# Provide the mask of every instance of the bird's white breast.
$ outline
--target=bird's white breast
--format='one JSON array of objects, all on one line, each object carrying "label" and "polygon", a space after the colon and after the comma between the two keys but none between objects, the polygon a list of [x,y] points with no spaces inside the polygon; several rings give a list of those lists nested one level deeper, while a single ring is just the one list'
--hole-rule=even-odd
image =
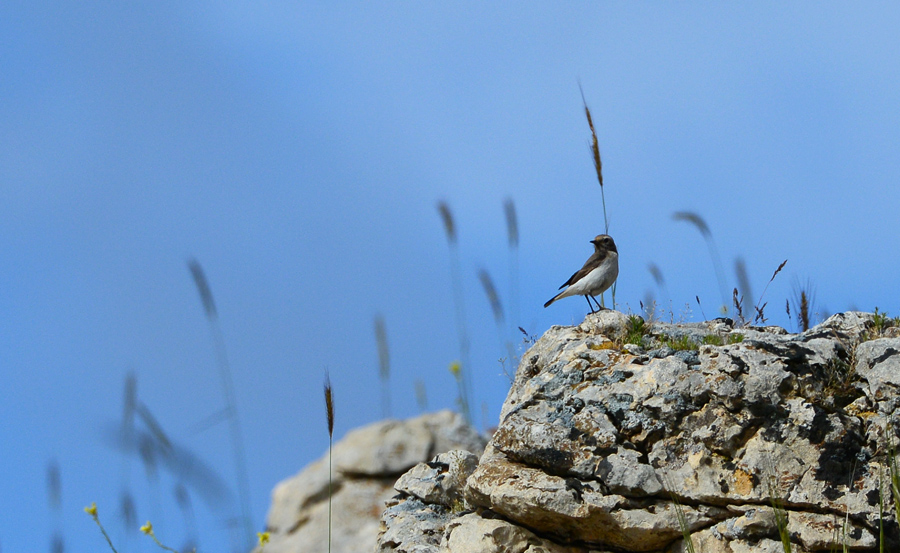
[{"label": "bird's white breast", "polygon": [[571,293],[571,295],[597,295],[609,288],[618,276],[618,256],[616,252],[609,252],[606,258],[599,266],[588,273],[587,275],[571,285],[566,291]]}]

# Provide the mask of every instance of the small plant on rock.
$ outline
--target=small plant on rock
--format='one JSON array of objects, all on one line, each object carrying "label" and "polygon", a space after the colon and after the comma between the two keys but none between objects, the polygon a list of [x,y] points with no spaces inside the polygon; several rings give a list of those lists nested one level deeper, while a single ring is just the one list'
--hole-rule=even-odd
[{"label": "small plant on rock", "polygon": [[888,447],[889,461],[888,465],[890,482],[889,483],[896,519],[900,522],[900,469],[897,462],[897,454],[894,442],[894,431],[893,422],[889,420],[886,426],[886,432],[888,435]]},{"label": "small plant on rock", "polygon": [[801,332],[808,331],[812,324],[811,319],[811,315],[814,311],[815,296],[813,286],[808,278],[805,284],[796,279],[793,286],[794,290],[794,300],[793,302],[796,321]]},{"label": "small plant on rock", "polygon": [[792,549],[788,527],[789,519],[783,501],[778,494],[774,478],[769,481],[768,492],[770,503],[772,507],[777,530],[781,541],[784,553],[791,553]]},{"label": "small plant on rock", "polygon": [[745,326],[748,322],[744,316],[743,311],[743,296],[739,296],[738,288],[734,288],[733,291],[732,302],[734,309],[735,316],[737,320],[739,326]]},{"label": "small plant on rock", "polygon": [[674,337],[666,338],[663,342],[664,344],[673,350],[678,351],[686,351],[697,350],[699,346],[689,335],[685,335],[675,338]]},{"label": "small plant on rock", "polygon": [[649,333],[649,328],[644,319],[637,315],[629,315],[625,327],[625,334],[622,339],[623,344],[634,344],[639,346],[643,346],[643,338]]},{"label": "small plant on rock", "polygon": [[529,334],[523,327],[519,326],[518,329],[524,336],[523,343],[529,347],[533,345],[537,342],[538,338],[536,335]]},{"label": "small plant on rock", "polygon": [[781,271],[788,261],[784,260],[776,269],[768,282],[754,308],[756,313],[754,321],[758,323],[765,324],[766,320],[767,320],[764,314],[764,310],[767,304],[762,302],[769,285]]},{"label": "small plant on rock", "polygon": [[695,549],[692,538],[690,528],[685,515],[683,508],[676,498],[674,494],[672,494],[673,503],[675,507],[678,524],[682,534],[684,547],[688,553],[695,553]]},{"label": "small plant on rock", "polygon": [[825,387],[824,394],[828,397],[846,394],[852,383],[854,376],[854,370],[851,363],[835,356],[825,366]]},{"label": "small plant on rock", "polygon": [[885,312],[881,312],[876,306],[873,316],[869,332],[865,333],[862,341],[865,341],[886,336],[889,329],[896,327],[900,327],[900,317],[891,317]]},{"label": "small plant on rock", "polygon": [[[688,553],[695,553],[695,549],[691,534],[691,529],[684,511],[683,507],[679,501],[677,496],[674,491],[668,491],[669,495],[675,510],[676,517],[679,528],[682,534],[684,550]],[[663,477],[663,484],[667,489],[672,490],[672,485],[668,478]]]}]

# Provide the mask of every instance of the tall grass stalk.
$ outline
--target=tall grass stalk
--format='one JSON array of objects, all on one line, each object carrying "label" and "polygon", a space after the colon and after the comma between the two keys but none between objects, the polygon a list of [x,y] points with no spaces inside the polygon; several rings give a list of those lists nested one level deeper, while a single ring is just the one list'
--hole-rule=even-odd
[{"label": "tall grass stalk", "polygon": [[128,437],[134,432],[134,423],[137,399],[137,388],[136,377],[133,372],[129,372],[126,378],[123,394],[123,413],[121,430],[123,437]]},{"label": "tall grass stalk", "polygon": [[894,428],[893,421],[889,419],[886,425],[886,432],[888,435],[889,470],[891,495],[892,496],[896,520],[900,524],[900,467],[898,467],[896,451],[894,443]]},{"label": "tall grass stalk", "polygon": [[507,359],[515,366],[516,362],[516,355],[512,343],[508,338],[506,332],[505,317],[501,301],[489,273],[485,269],[481,269],[478,275],[491,307],[498,334],[498,338],[501,348],[506,350]]},{"label": "tall grass stalk", "polygon": [[55,459],[51,459],[47,465],[46,479],[48,496],[48,504],[53,511],[58,513],[61,507],[61,480],[59,464]]},{"label": "tall grass stalk", "polygon": [[[162,452],[168,447],[158,439],[159,434],[149,430],[136,435],[136,442],[137,452],[142,463],[149,490],[149,500],[154,519],[163,520],[161,514],[163,512],[160,488],[159,465]],[[141,419],[148,420],[149,416]]]},{"label": "tall grass stalk", "polygon": [[377,345],[379,362],[379,371],[382,387],[382,406],[383,418],[390,418],[391,414],[391,403],[389,378],[390,374],[390,360],[387,336],[386,325],[383,315],[377,314],[374,320],[374,327]]},{"label": "tall grass stalk", "polygon": [[814,299],[814,290],[811,282],[808,278],[805,283],[801,283],[799,279],[795,279],[793,286],[794,302],[794,309],[801,332],[809,330],[811,326],[811,318],[810,316],[813,311]]},{"label": "tall grass stalk", "polygon": [[[136,510],[133,498],[129,490],[131,455],[123,451],[121,467],[121,487],[119,507],[120,517],[123,522],[125,531],[125,547],[129,548],[130,538],[138,527]],[[133,443],[135,433],[135,418],[137,399],[137,381],[134,372],[129,372],[126,377],[123,393],[123,403],[122,424],[120,428],[120,438],[123,443]],[[120,531],[119,536],[123,536]]]},{"label": "tall grass stalk", "polygon": [[61,476],[59,464],[55,459],[51,459],[47,465],[46,480],[48,496],[48,503],[53,515],[54,520],[51,541],[51,551],[54,553],[62,553],[65,548],[65,543],[61,528],[61,495],[62,491],[61,486]]},{"label": "tall grass stalk", "polygon": [[701,302],[699,298],[699,295],[695,295],[695,299],[701,311],[701,315],[702,315],[704,321],[708,320],[703,310]]},{"label": "tall grass stalk", "polygon": [[328,551],[331,552],[332,532],[332,497],[333,493],[332,464],[333,439],[334,421],[334,405],[332,388],[327,370],[326,369],[324,391],[327,425],[329,437],[329,463],[328,476],[329,480],[328,493],[329,504],[328,519]]},{"label": "tall grass stalk", "polygon": [[444,201],[440,201],[437,206],[444,227],[448,242],[451,260],[451,275],[456,315],[457,329],[460,345],[460,368],[455,375],[460,389],[460,408],[467,423],[473,424],[470,406],[473,394],[470,374],[471,370],[469,350],[470,350],[464,305],[464,298],[457,240],[456,226],[449,205]]},{"label": "tall grass stalk", "polygon": [[599,143],[597,135],[590,110],[586,103],[583,89],[579,83],[580,90],[586,117],[588,122],[591,133],[591,144],[590,148],[594,165],[601,191],[604,220],[604,233],[609,234],[609,224],[606,206],[604,185],[602,173],[602,161],[599,150]]},{"label": "tall grass stalk", "polygon": [[421,412],[425,412],[428,409],[427,392],[424,381],[420,379],[416,379],[414,382],[414,386],[417,404]]},{"label": "tall grass stalk", "polygon": [[[179,481],[173,489],[173,494],[177,504],[181,512],[181,516],[187,530],[189,543],[196,543],[198,535],[196,525],[196,519],[190,495],[186,486]],[[185,551],[191,547],[183,547]]]},{"label": "tall grass stalk", "polygon": [[[465,383],[461,365],[459,361],[455,361],[450,364],[449,369],[450,372],[457,384],[459,394],[458,398],[458,402],[463,413],[469,413],[470,408],[467,396],[465,390]],[[466,418],[467,422],[471,425],[472,423],[470,419]]]},{"label": "tall grass stalk", "polygon": [[695,548],[693,543],[690,529],[685,516],[683,508],[673,495],[673,500],[680,530],[681,530],[683,538],[683,542],[688,552],[689,553],[695,553]]},{"label": "tall grass stalk", "polygon": [[659,266],[651,262],[647,267],[660,293],[661,297],[660,303],[664,303],[664,301],[671,299],[668,292],[663,274]]},{"label": "tall grass stalk", "polygon": [[504,203],[504,211],[507,230],[509,257],[509,280],[510,284],[509,295],[509,316],[513,325],[519,324],[519,230],[516,210],[513,198],[507,198]]},{"label": "tall grass stalk", "polygon": [[746,263],[742,257],[735,258],[734,268],[739,290],[742,298],[749,298],[752,302],[753,295],[749,278],[746,266]]},{"label": "tall grass stalk", "polygon": [[131,492],[127,489],[123,489],[120,495],[119,508],[119,514],[126,530],[125,538],[127,549],[132,533],[138,528],[137,521],[137,515],[135,503]]},{"label": "tall grass stalk", "polygon": [[774,280],[777,275],[782,271],[788,261],[786,258],[776,269],[770,279],[766,284],[762,293],[754,306],[755,312],[756,310],[755,320],[765,323],[765,319],[763,311],[766,304],[761,304],[769,286]]},{"label": "tall grass stalk", "polygon": [[[850,528],[849,519],[849,499],[846,507],[844,520],[841,527],[840,536],[840,542],[843,553],[848,553],[849,549],[848,543],[848,537]],[[854,486],[854,479],[856,467],[856,461],[854,460],[848,480],[848,493],[852,493]]]},{"label": "tall grass stalk", "polygon": [[[691,534],[691,529],[686,517],[682,506],[678,500],[677,496],[673,490],[671,482],[667,477],[663,477],[663,483],[665,488],[668,492],[674,507],[678,524],[683,537],[683,543],[688,553],[696,553]],[[629,323],[635,323],[634,327],[639,325],[643,328],[644,321],[638,317],[631,315]],[[640,342],[631,342],[638,344]]]},{"label": "tall grass stalk", "polygon": [[771,506],[772,506],[777,530],[781,541],[784,553],[791,553],[792,549],[788,527],[789,519],[782,500],[779,496],[775,481],[775,476],[769,478],[768,487],[768,493]]},{"label": "tall grass stalk", "polygon": [[190,259],[188,265],[202,302],[213,338],[215,353],[222,383],[225,398],[237,478],[242,524],[245,535],[245,546],[249,548],[253,542],[253,525],[250,511],[249,482],[243,438],[238,413],[236,397],[230,365],[225,346],[224,336],[219,323],[217,310],[208,281],[200,264],[196,259]]},{"label": "tall grass stalk", "polygon": [[[597,135],[590,110],[587,105],[583,90],[579,82],[579,87],[582,99],[586,117],[588,122],[591,134],[591,144],[590,146],[592,158],[600,187],[604,220],[604,234],[609,234],[609,222],[605,199],[605,190],[602,172],[602,161],[599,149],[599,143]],[[616,282],[614,282],[611,289],[612,303],[613,310],[615,308]],[[601,294],[601,303],[605,308],[604,294]]]},{"label": "tall grass stalk", "polygon": [[807,292],[802,289],[799,293],[799,300],[798,315],[800,324],[803,331],[810,329],[809,308],[809,304]]},{"label": "tall grass stalk", "polygon": [[714,267],[720,291],[722,301],[721,308],[723,313],[727,313],[727,306],[728,302],[726,293],[727,287],[720,257],[714,240],[710,230],[704,219],[694,212],[681,211],[673,213],[673,219],[677,221],[684,221],[694,226],[701,234],[707,244]]},{"label": "tall grass stalk", "polygon": [[847,540],[849,529],[849,508],[845,513],[845,517],[843,523],[841,531],[841,535],[842,553],[849,553],[848,538]]},{"label": "tall grass stalk", "polygon": [[744,317],[743,312],[743,296],[740,296],[739,293],[738,288],[734,288],[732,301],[734,309],[734,315],[738,322],[742,326],[747,322]]},{"label": "tall grass stalk", "polygon": [[884,471],[883,466],[879,468],[879,494],[878,498],[879,504],[879,553],[884,553],[885,540],[884,531],[884,497],[885,493],[884,484]]},{"label": "tall grass stalk", "polygon": [[51,539],[51,553],[64,553],[65,549],[65,542],[63,536],[60,532],[55,532]]}]

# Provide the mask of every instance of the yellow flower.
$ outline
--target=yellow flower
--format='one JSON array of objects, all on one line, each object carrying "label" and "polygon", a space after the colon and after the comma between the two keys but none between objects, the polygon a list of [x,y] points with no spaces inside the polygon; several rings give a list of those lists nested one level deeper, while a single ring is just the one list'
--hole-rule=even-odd
[{"label": "yellow flower", "polygon": [[92,516],[96,516],[97,514],[97,507],[95,502],[91,502],[93,503],[88,507],[85,507],[84,510],[86,513]]},{"label": "yellow flower", "polygon": [[270,534],[267,530],[267,532],[259,532],[257,533],[258,537],[259,545],[263,546],[270,541]]},{"label": "yellow flower", "polygon": [[148,521],[145,525],[140,528],[140,531],[148,535],[152,535],[153,533],[153,529],[152,525],[150,521]]},{"label": "yellow flower", "polygon": [[455,361],[450,365],[449,369],[451,373],[455,376],[458,376],[460,372],[461,368],[459,361]]}]

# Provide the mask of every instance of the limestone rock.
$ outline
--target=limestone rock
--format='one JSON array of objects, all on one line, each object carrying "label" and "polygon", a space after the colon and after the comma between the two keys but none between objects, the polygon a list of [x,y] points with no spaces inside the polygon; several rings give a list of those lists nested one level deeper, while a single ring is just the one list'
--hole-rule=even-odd
[{"label": "limestone rock", "polygon": [[439,553],[445,530],[451,519],[451,514],[448,508],[438,504],[427,504],[413,497],[405,498],[398,496],[387,503],[387,507],[381,517],[381,529],[377,540],[376,553]]},{"label": "limestone rock", "polygon": [[[396,493],[393,486],[399,475],[419,463],[430,460],[434,455],[456,448],[468,448],[480,454],[485,440],[456,414],[446,410],[403,421],[392,420],[382,421],[350,432],[333,447],[332,517],[332,551],[336,553],[372,551],[379,531],[379,520],[386,502]],[[295,476],[278,484],[272,493],[272,503],[267,519],[267,529],[271,534],[271,542],[265,546],[266,553],[280,553],[328,550],[328,452]],[[461,461],[452,466],[463,466],[471,473],[475,460],[464,455]]]},{"label": "limestone rock", "polygon": [[338,472],[354,476],[369,475],[380,476],[399,475],[418,463],[430,460],[436,453],[448,451],[455,448],[480,452],[484,446],[483,438],[463,421],[458,414],[446,410],[440,412],[403,421],[385,420],[351,431],[334,449],[334,466]]},{"label": "limestone rock", "polygon": [[896,397],[900,387],[900,338],[879,338],[860,344],[856,350],[856,373],[864,379],[868,385],[864,389],[867,396],[872,402],[883,401],[888,398]]},{"label": "limestone rock", "polygon": [[846,545],[848,549],[853,550],[867,549],[874,550],[876,545],[876,540],[872,531],[853,522],[849,522],[844,528],[845,520],[841,517],[834,514],[829,515],[809,512],[789,512],[787,531],[793,540],[798,540],[806,550],[813,551],[828,550],[835,546],[835,536],[841,536],[841,543]]},{"label": "limestone rock", "polygon": [[[424,491],[405,483],[397,507],[417,501],[433,509],[442,506],[441,539],[432,538],[429,551],[598,551],[604,549],[666,553],[687,551],[683,533],[686,528],[696,549],[706,553],[783,552],[772,501],[782,506],[793,551],[800,553],[832,550],[879,551],[879,525],[885,523],[884,551],[900,551],[900,531],[885,483],[900,436],[893,422],[900,418],[900,339],[893,330],[875,326],[873,314],[853,312],[838,314],[802,334],[791,334],[778,327],[739,327],[727,319],[687,324],[647,323],[642,338],[628,333],[629,317],[611,310],[589,315],[580,326],[550,328],[523,357],[501,413],[500,423],[464,490],[463,511],[447,510],[436,485]],[[423,485],[441,475],[421,468],[408,479]],[[392,534],[392,519],[386,515],[382,537]],[[885,501],[884,515],[879,514],[879,501]]]},{"label": "limestone rock", "polygon": [[[671,501],[656,499],[635,499],[607,492],[601,482],[556,476],[539,469],[512,462],[489,446],[480,465],[468,482],[467,496],[471,504],[482,506],[532,530],[554,536],[560,541],[604,544],[632,551],[651,551],[660,549],[681,535],[675,506]],[[725,516],[720,508],[709,506],[682,506],[688,528],[695,529],[708,525]]]},{"label": "limestone rock", "polygon": [[442,505],[448,507],[461,509],[466,507],[463,491],[467,479],[474,471],[477,466],[478,457],[470,452],[459,450],[454,450],[437,455],[430,463],[420,463],[406,473],[394,484],[394,488],[399,492],[415,497],[427,503]]},{"label": "limestone rock", "polygon": [[539,537],[524,528],[499,519],[481,517],[475,514],[467,514],[453,520],[449,525],[443,539],[441,551],[447,553],[582,553],[584,548],[567,547]]}]

